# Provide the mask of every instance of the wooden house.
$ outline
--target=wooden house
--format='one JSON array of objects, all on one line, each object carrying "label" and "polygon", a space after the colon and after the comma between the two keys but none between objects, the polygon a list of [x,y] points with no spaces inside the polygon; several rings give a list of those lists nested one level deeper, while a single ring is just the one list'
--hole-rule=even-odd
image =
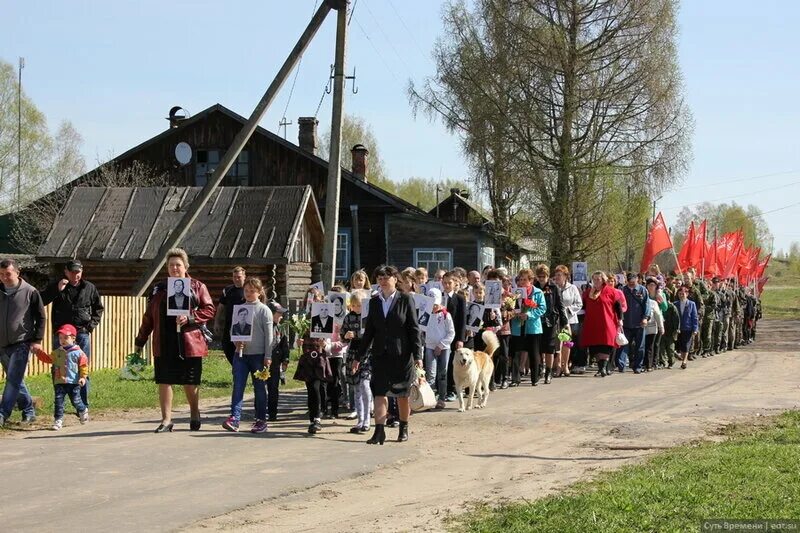
[{"label": "wooden house", "polygon": [[[189,254],[190,274],[207,284],[212,295],[219,295],[223,287],[230,283],[231,271],[236,266],[243,266],[249,274],[258,276],[265,282],[269,297],[290,305],[301,299],[312,279],[312,265],[320,261],[323,239],[322,223],[311,188],[307,186],[286,186],[282,187],[226,187],[217,189],[192,225],[182,246]],[[54,275],[60,275],[65,258],[76,257],[83,262],[87,277],[106,295],[127,295],[201,188],[196,187],[126,188],[75,187],[39,252],[39,260],[52,263]]]}]

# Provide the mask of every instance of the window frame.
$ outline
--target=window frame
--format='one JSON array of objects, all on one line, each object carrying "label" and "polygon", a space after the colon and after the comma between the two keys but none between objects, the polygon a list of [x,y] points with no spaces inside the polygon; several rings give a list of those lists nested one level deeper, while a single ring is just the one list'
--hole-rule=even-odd
[{"label": "window frame", "polygon": [[418,268],[423,265],[428,271],[431,278],[437,269],[430,269],[430,263],[442,264],[442,261],[433,259],[423,262],[426,264],[421,265],[419,257],[419,253],[444,253],[448,254],[448,260],[446,266],[441,268],[447,271],[452,270],[454,252],[452,248],[413,248],[413,255],[415,268]]}]

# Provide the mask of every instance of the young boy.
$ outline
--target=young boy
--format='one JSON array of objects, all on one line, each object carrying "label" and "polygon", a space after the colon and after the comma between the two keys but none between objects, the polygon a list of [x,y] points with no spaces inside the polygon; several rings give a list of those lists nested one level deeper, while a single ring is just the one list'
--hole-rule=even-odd
[{"label": "young boy", "polygon": [[89,419],[88,409],[83,402],[80,395],[80,388],[85,384],[88,373],[88,358],[76,343],[77,330],[73,325],[65,324],[58,329],[59,346],[49,355],[42,351],[36,353],[37,358],[44,362],[52,365],[52,374],[55,393],[54,406],[55,414],[52,429],[57,431],[63,428],[64,406],[65,397],[69,396],[72,405],[76,408],[81,424],[85,424]]}]

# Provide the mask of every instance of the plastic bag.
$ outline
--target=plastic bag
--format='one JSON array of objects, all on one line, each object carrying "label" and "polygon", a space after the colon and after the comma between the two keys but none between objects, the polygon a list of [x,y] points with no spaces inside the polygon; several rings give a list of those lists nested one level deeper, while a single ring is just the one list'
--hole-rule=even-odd
[{"label": "plastic bag", "polygon": [[616,337],[615,341],[618,346],[624,346],[628,344],[629,342],[624,333],[622,330],[619,330],[616,336]]},{"label": "plastic bag", "polygon": [[121,369],[120,376],[122,379],[131,380],[138,380],[143,379],[144,368],[148,365],[146,359],[138,352],[132,352],[126,356],[126,365]]},{"label": "plastic bag", "polygon": [[436,400],[434,392],[426,380],[418,380],[411,385],[409,399],[412,411],[422,411],[433,408],[436,404]]}]

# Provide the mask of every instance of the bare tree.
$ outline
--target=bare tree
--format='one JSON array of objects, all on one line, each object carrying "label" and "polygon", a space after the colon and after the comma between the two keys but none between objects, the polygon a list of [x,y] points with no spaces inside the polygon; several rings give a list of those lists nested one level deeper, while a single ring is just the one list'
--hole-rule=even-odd
[{"label": "bare tree", "polygon": [[[502,182],[501,191],[520,191],[508,200],[522,203],[545,220],[550,234],[551,261],[564,262],[589,255],[602,248],[604,202],[611,193],[631,186],[631,196],[652,194],[681,180],[690,156],[691,116],[683,98],[675,44],[675,0],[475,0],[472,10],[461,0],[450,2],[444,10],[445,35],[433,50],[438,72],[419,88],[409,87],[412,102],[434,115],[442,116],[447,126],[461,135],[464,148],[479,168],[482,160],[503,163],[497,168],[484,164],[484,172],[475,174],[488,190]],[[490,194],[494,210],[512,209]]]}]

